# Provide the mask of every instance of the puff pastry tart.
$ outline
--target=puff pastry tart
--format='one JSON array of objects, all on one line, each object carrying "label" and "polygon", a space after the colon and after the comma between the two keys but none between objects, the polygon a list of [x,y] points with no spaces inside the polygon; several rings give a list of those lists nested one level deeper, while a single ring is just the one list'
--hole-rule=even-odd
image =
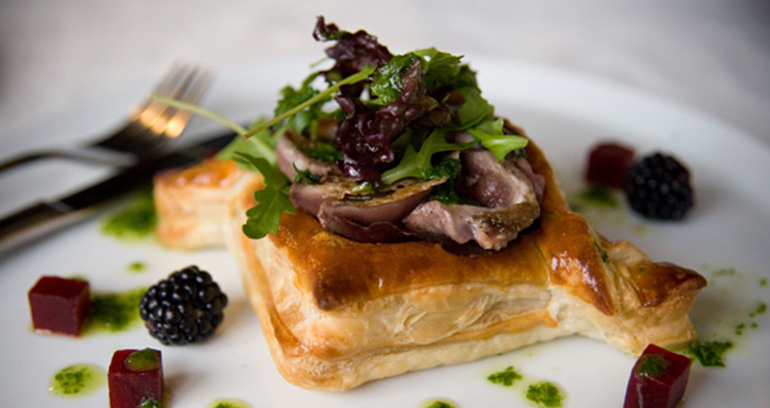
[{"label": "puff pastry tart", "polygon": [[[211,173],[215,179],[240,181],[209,184],[220,189],[223,209],[196,219],[210,230],[228,230],[230,247],[240,263],[245,288],[257,314],[277,368],[288,381],[304,388],[336,391],[345,390],[376,379],[436,366],[464,362],[563,336],[577,334],[599,339],[627,353],[639,354],[650,342],[667,347],[692,340],[696,334],[687,315],[699,291],[707,282],[696,272],[670,264],[655,262],[627,241],[612,243],[595,233],[580,214],[570,212],[546,158],[531,141],[524,150],[534,171],[545,178],[539,221],[524,231],[504,249],[467,257],[447,251],[437,242],[362,243],[326,231],[315,217],[299,210],[296,215],[284,215],[278,232],[256,241],[241,234],[242,214],[254,205],[250,190],[232,187],[256,181],[228,163],[206,163],[192,173]],[[162,224],[167,204],[163,184],[190,185],[191,194],[203,194],[189,179],[164,176],[156,180]],[[197,228],[178,228],[176,234],[198,236]],[[183,246],[191,246],[184,237],[176,237]]]}]

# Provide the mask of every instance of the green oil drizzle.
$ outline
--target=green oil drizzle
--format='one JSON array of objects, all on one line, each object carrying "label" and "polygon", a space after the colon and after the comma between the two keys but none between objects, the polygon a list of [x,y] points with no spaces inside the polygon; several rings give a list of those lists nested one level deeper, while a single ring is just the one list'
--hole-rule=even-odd
[{"label": "green oil drizzle", "polygon": [[50,382],[49,391],[56,396],[67,397],[77,397],[89,395],[105,385],[106,381],[106,375],[103,369],[95,365],[87,364],[76,364],[64,368],[55,373]]},{"label": "green oil drizzle", "polygon": [[237,399],[218,399],[209,404],[208,408],[251,408],[252,406],[248,403],[244,401]]},{"label": "green oil drizzle", "polygon": [[127,368],[133,371],[149,371],[157,369],[159,367],[160,363],[158,355],[156,351],[148,348],[134,352],[129,355],[124,363]]},{"label": "green oil drizzle", "polygon": [[563,392],[553,383],[544,381],[533,384],[528,387],[526,394],[527,399],[536,403],[540,407],[562,407],[562,400],[564,399]]},{"label": "green oil drizzle", "polygon": [[108,293],[94,294],[92,301],[92,309],[86,327],[89,332],[99,331],[116,332],[124,331],[134,327],[140,321],[138,305],[147,288],[137,288],[125,292],[115,293]]},{"label": "green oil drizzle", "polygon": [[102,222],[101,231],[105,234],[123,240],[137,240],[145,238],[149,236],[154,232],[157,221],[157,215],[151,190],[147,189],[139,192],[120,209],[106,217]]}]

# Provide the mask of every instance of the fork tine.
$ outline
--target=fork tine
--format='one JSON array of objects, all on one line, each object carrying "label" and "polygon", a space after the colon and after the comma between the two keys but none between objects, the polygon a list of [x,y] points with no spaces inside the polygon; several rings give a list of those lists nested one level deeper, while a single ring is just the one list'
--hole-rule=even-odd
[{"label": "fork tine", "polygon": [[[142,153],[159,147],[169,138],[179,136],[184,129],[189,120],[189,115],[182,115],[176,120],[177,113],[183,112],[164,104],[147,98],[136,106],[129,124],[110,137],[92,144],[92,146],[98,146],[110,148],[115,150]],[[197,103],[208,88],[209,82],[207,74],[199,69],[185,64],[176,64],[158,83],[153,89],[153,93],[169,98],[182,100],[189,99],[191,103]]]},{"label": "fork tine", "polygon": [[[155,88],[154,93],[167,98],[178,99],[180,95],[184,93],[194,80],[199,69],[183,65],[172,70],[170,75]],[[143,125],[152,130],[158,135],[162,135],[165,129],[168,118],[177,109],[156,101],[148,101],[141,112],[138,115],[138,119]]]},{"label": "fork tine", "polygon": [[[197,71],[194,78],[190,78],[190,82],[184,91],[179,94],[175,99],[188,103],[194,104],[198,104],[211,84],[211,79],[209,75],[206,71]],[[180,135],[192,117],[192,113],[186,110],[174,109],[173,113],[169,114],[166,126],[164,132],[167,137],[174,138]]]}]

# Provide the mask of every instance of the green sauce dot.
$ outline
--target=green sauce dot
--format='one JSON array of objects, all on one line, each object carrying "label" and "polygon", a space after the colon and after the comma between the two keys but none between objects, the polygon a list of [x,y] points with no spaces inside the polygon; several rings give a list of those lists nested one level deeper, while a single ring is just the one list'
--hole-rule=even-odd
[{"label": "green sauce dot", "polygon": [[87,330],[90,332],[101,330],[103,331],[116,332],[124,331],[135,326],[141,320],[139,314],[139,303],[147,288],[138,288],[129,291],[118,293],[94,294],[92,301],[92,308],[87,325]]},{"label": "green sauce dot", "polygon": [[734,345],[729,341],[697,341],[697,340],[688,345],[687,354],[691,356],[699,362],[703,367],[725,367],[724,356],[727,351]]},{"label": "green sauce dot", "polygon": [[129,355],[125,362],[125,367],[133,371],[149,371],[157,369],[160,363],[157,352],[146,347],[145,349],[134,352]]},{"label": "green sauce dot", "polygon": [[250,404],[242,400],[236,399],[218,399],[209,404],[209,408],[253,408]]},{"label": "green sauce dot", "polygon": [[122,240],[137,240],[145,238],[149,236],[154,232],[157,221],[157,215],[151,190],[147,190],[139,193],[128,203],[121,209],[107,217],[102,223],[101,230],[104,234],[109,235]]},{"label": "green sauce dot", "polygon": [[129,272],[137,273],[145,271],[147,269],[147,265],[145,263],[137,261],[138,262],[133,262],[129,264],[127,268]]},{"label": "green sauce dot", "polygon": [[514,381],[522,379],[522,375],[515,370],[511,365],[502,371],[492,374],[487,377],[487,380],[495,384],[499,384],[504,386],[509,387],[513,385]]},{"label": "green sauce dot", "polygon": [[437,400],[432,400],[428,402],[423,406],[426,408],[454,408],[458,407],[455,404],[443,399],[435,399]]},{"label": "green sauce dot", "polygon": [[561,407],[564,397],[561,391],[555,384],[548,382],[539,382],[529,386],[526,393],[526,398],[536,403],[540,407]]},{"label": "green sauce dot", "polygon": [[656,377],[666,372],[670,365],[670,362],[663,356],[659,354],[647,354],[641,358],[636,369],[637,373],[651,377]]},{"label": "green sauce dot", "polygon": [[161,403],[156,400],[153,398],[149,398],[143,397],[138,408],[163,408]]},{"label": "green sauce dot", "polygon": [[79,364],[66,367],[55,373],[50,382],[49,391],[55,395],[65,397],[72,397],[91,394],[103,386],[106,382],[106,375],[103,369],[97,366],[89,364]]}]

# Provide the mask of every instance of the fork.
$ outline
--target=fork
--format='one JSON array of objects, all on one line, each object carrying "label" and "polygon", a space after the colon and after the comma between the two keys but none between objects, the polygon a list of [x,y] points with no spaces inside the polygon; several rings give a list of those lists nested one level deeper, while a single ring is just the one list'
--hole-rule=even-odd
[{"label": "fork", "polygon": [[[143,158],[155,156],[163,151],[163,146],[171,139],[178,137],[186,127],[192,115],[189,111],[174,108],[159,102],[145,98],[137,103],[129,112],[130,116],[114,133],[86,144],[75,150],[57,149],[30,151],[0,164],[0,174],[24,164],[47,158],[60,158],[82,162],[109,165],[128,165]],[[150,93],[195,104],[201,100],[211,82],[208,74],[200,69],[193,66],[179,64],[174,66],[158,83]]]}]

